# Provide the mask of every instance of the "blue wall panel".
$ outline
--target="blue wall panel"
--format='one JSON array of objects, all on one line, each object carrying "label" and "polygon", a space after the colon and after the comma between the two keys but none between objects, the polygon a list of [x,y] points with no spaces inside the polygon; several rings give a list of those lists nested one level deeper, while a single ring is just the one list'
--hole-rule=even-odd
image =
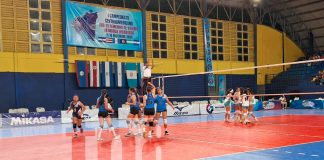
[{"label": "blue wall panel", "polygon": [[15,97],[14,78],[14,74],[12,73],[0,73],[0,112],[8,112],[8,109],[14,107],[15,105]]},{"label": "blue wall panel", "polygon": [[226,75],[226,87],[227,89],[232,88],[234,89],[238,87],[249,88],[255,93],[257,90],[256,80],[256,76],[254,75]]},{"label": "blue wall panel", "polygon": [[[19,98],[16,100],[19,102],[17,107],[27,107],[34,112],[36,107],[44,107],[48,110],[59,110],[66,109],[65,102],[66,99],[71,99],[74,94],[79,95],[81,101],[88,105],[95,105],[97,97],[99,97],[101,88],[87,88],[89,89],[78,88],[77,85],[75,74],[73,73],[67,75],[66,94],[67,97],[64,97],[64,74],[44,73],[17,73],[17,94]],[[170,96],[203,96],[207,95],[207,87],[206,76],[202,75],[197,75],[195,76],[190,76],[171,78],[165,79],[165,93]],[[14,108],[15,104],[15,84],[14,73],[0,73],[0,112],[8,112],[8,108]],[[249,87],[254,90],[256,88],[255,81],[255,76],[247,75],[227,75],[226,78],[227,88],[231,87],[234,88],[239,86],[242,87]],[[108,88],[108,91],[114,100],[114,108],[120,107],[126,100],[128,93],[128,88]],[[196,99],[189,99],[189,101],[198,100]]]}]

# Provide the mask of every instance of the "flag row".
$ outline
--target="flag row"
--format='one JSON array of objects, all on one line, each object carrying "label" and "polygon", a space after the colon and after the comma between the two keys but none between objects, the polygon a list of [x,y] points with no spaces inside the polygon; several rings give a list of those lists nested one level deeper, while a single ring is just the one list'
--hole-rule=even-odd
[{"label": "flag row", "polygon": [[109,62],[87,61],[80,61],[75,61],[76,67],[76,76],[77,82],[79,87],[85,88],[90,87],[130,87],[134,87],[141,86],[143,73],[143,63],[133,63],[113,62]]}]

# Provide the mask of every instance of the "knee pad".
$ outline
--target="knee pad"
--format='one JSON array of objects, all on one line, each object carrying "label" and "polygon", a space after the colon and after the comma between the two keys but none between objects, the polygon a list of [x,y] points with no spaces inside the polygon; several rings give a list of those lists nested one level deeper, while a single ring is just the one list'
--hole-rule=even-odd
[{"label": "knee pad", "polygon": [[163,119],[164,124],[167,124],[167,119]]},{"label": "knee pad", "polygon": [[126,120],[126,122],[129,126],[130,123],[130,120]]},{"label": "knee pad", "polygon": [[81,124],[79,127],[78,125],[78,128],[82,128]]},{"label": "knee pad", "polygon": [[145,121],[143,121],[143,125],[146,126],[147,122]]},{"label": "knee pad", "polygon": [[73,124],[73,127],[74,129],[78,127],[77,126],[76,124]]},{"label": "knee pad", "polygon": [[155,125],[154,124],[151,120],[149,123],[150,128],[151,127]]}]

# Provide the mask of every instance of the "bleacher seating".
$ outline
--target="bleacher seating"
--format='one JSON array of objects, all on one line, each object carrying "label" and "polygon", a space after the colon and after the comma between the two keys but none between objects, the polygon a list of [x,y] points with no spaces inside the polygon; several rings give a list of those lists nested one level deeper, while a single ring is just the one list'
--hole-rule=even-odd
[{"label": "bleacher seating", "polygon": [[317,85],[316,84],[311,82],[312,78],[316,75],[317,75],[320,70],[323,70],[324,66],[324,65],[323,61],[322,63],[312,64],[313,65],[301,64],[293,65],[285,71],[273,77],[272,81],[271,79],[271,84],[267,84],[266,87],[266,93],[285,93],[294,91],[303,92],[311,92],[322,91],[322,88]]}]

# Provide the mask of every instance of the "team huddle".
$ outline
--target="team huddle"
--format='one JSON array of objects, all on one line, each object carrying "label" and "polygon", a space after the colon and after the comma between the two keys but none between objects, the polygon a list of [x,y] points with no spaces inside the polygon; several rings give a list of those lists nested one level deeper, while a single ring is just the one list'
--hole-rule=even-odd
[{"label": "team huddle", "polygon": [[[168,99],[161,88],[156,88],[153,84],[149,82],[146,90],[146,94],[143,97],[143,103],[140,102],[140,99],[138,94],[134,88],[129,88],[129,94],[127,100],[127,104],[130,105],[130,113],[129,113],[126,121],[128,128],[128,132],[125,136],[127,137],[135,135],[151,137],[154,131],[154,127],[157,125],[162,113],[163,122],[165,130],[165,135],[168,135],[169,133],[167,129],[167,104],[174,108],[172,103]],[[137,128],[137,132],[133,132],[133,127],[133,123]],[[148,124],[148,131],[146,131],[146,127]],[[157,104],[155,112],[155,103]],[[143,114],[143,110],[144,112],[144,117]]]},{"label": "team huddle", "polygon": [[250,88],[245,89],[241,88],[237,88],[235,93],[233,89],[229,89],[226,94],[226,97],[224,103],[226,111],[225,114],[225,121],[227,122],[231,122],[231,107],[234,106],[234,121],[246,124],[252,122],[247,118],[252,117],[256,122],[257,120],[256,116],[253,113],[255,101],[255,97],[254,97],[252,92]]}]

